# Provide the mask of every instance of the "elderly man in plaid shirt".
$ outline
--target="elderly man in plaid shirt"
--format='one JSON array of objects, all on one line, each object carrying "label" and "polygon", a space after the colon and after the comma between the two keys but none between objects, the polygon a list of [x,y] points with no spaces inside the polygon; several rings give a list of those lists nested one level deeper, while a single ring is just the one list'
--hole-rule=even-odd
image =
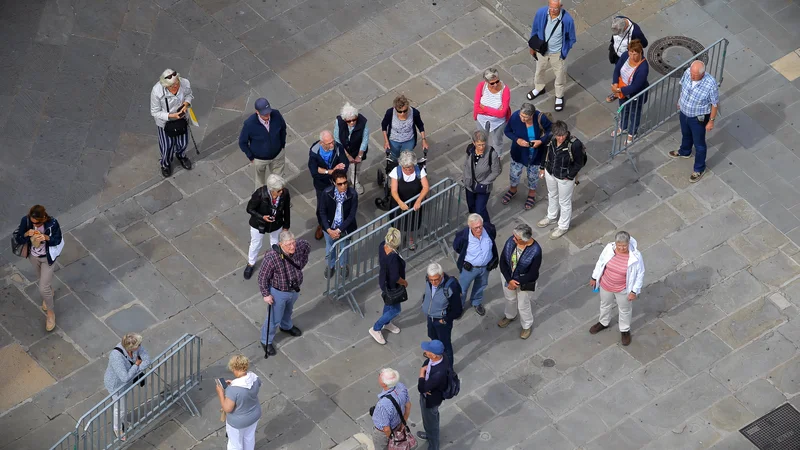
[{"label": "elderly man in plaid shirt", "polygon": [[693,172],[690,177],[690,182],[694,183],[701,179],[706,169],[706,155],[707,149],[705,137],[706,132],[713,129],[715,119],[718,113],[719,95],[718,83],[712,76],[705,72],[705,64],[699,60],[693,62],[685,72],[680,82],[681,86],[681,93],[678,105],[682,137],[681,145],[678,151],[670,151],[669,156],[675,158],[690,158],[693,144],[696,152]]},{"label": "elderly man in plaid shirt", "polygon": [[308,262],[310,250],[308,241],[301,239],[296,240],[294,234],[287,230],[283,230],[279,236],[279,244],[273,247],[265,256],[259,273],[258,282],[264,301],[269,304],[267,315],[261,330],[261,344],[267,356],[275,355],[276,351],[272,343],[278,326],[282,332],[298,337],[302,335],[302,331],[292,323],[293,307],[298,297],[303,279],[302,270]]},{"label": "elderly man in plaid shirt", "polygon": [[[385,368],[380,371],[378,382],[382,390],[378,395],[378,402],[371,411],[374,428],[372,435],[376,450],[385,450],[388,445],[392,432],[396,430],[402,430],[403,422],[407,421],[411,411],[411,404],[407,388],[403,383],[399,382],[399,374],[395,369]],[[402,418],[392,400],[396,402],[402,412]]]}]

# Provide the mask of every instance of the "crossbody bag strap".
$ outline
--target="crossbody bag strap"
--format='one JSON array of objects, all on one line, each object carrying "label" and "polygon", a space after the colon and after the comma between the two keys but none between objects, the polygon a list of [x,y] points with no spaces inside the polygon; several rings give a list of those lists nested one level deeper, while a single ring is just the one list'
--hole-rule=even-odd
[{"label": "crossbody bag strap", "polygon": [[549,41],[552,37],[560,24],[561,24],[563,15],[564,14],[563,9],[562,11],[559,18],[554,27],[550,35],[545,42],[548,43],[549,43]]},{"label": "crossbody bag strap", "polygon": [[627,33],[623,37],[620,42],[616,49],[617,54],[618,53],[622,43],[623,42],[627,39],[629,35],[631,35],[633,27],[633,22],[628,19],[631,23],[630,28]]},{"label": "crossbody bag strap", "polygon": [[400,417],[402,423],[407,429],[408,427],[405,420],[403,416],[403,413],[398,403],[394,398],[394,397],[389,394],[387,394],[381,398],[388,397],[394,406]]},{"label": "crossbody bag strap", "polygon": [[124,351],[118,347],[116,347],[113,349],[119,352],[119,353],[123,355],[123,356],[133,367],[134,363],[131,363]]},{"label": "crossbody bag strap", "polygon": [[164,88],[162,88],[164,92],[164,99],[167,113],[170,114],[170,112],[167,97],[167,90]]}]

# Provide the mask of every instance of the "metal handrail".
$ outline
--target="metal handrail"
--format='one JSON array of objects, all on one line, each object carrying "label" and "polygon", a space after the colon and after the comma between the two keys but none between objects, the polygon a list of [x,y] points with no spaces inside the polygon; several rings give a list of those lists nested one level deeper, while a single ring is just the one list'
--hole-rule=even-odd
[{"label": "metal handrail", "polygon": [[[683,73],[694,60],[705,60],[706,72],[712,75],[720,86],[724,76],[724,66],[728,43],[728,39],[722,38],[687,60],[640,92],[627,100],[617,109],[614,122],[615,130],[624,129],[622,125],[627,115],[629,124],[637,113],[641,115],[635,139],[631,144],[627,144],[627,133],[616,133],[612,140],[612,147],[610,153],[610,160],[624,151],[636,171],[638,170],[628,150],[633,145],[679,113],[676,106],[680,97],[680,76],[675,76]],[[648,96],[646,106],[640,101]]]}]

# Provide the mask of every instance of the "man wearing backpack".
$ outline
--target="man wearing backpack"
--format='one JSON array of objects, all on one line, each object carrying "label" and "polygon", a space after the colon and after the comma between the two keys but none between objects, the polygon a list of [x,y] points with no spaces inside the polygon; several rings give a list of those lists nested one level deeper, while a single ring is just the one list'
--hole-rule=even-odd
[{"label": "man wearing backpack", "polygon": [[550,239],[556,239],[564,235],[569,228],[572,212],[572,197],[578,173],[586,163],[587,157],[584,147],[580,140],[571,136],[565,122],[558,120],[552,126],[553,137],[546,147],[546,155],[540,166],[540,178],[544,178],[547,184],[548,192],[548,207],[547,216],[536,224],[539,228],[544,228],[557,223],[558,225],[550,235]]},{"label": "man wearing backpack", "polygon": [[428,441],[428,450],[439,450],[439,407],[444,399],[444,393],[448,387],[448,372],[451,372],[447,358],[444,354],[444,345],[439,339],[421,343],[421,348],[426,359],[420,370],[418,382],[418,389],[420,393],[420,405],[424,431],[417,431],[417,437]]},{"label": "man wearing backpack", "polygon": [[463,309],[461,298],[462,292],[458,280],[445,274],[441,265],[437,263],[430,263],[427,268],[427,281],[421,308],[427,319],[427,333],[429,338],[441,342],[448,360],[449,368],[453,363],[453,352],[451,336],[453,321],[461,316]]}]

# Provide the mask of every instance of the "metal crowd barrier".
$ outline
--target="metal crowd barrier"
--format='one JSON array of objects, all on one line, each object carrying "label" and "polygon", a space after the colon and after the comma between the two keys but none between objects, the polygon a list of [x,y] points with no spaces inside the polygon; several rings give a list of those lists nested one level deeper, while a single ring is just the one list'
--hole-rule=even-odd
[{"label": "metal crowd barrier", "polygon": [[[84,450],[117,449],[130,444],[146,427],[160,417],[176,402],[181,401],[192,416],[201,414],[187,393],[201,382],[200,359],[201,339],[196,335],[186,334],[152,360],[150,367],[141,379],[129,386],[124,386],[107,396],[78,420],[75,430],[63,437],[51,450]],[[113,432],[114,409],[116,405],[118,411],[117,418],[124,425],[126,441],[121,441]]]},{"label": "metal crowd barrier", "polygon": [[[629,116],[629,125],[638,109],[642,108],[641,117],[635,139],[631,144],[627,144],[627,134],[616,134],[612,141],[612,148],[610,154],[611,159],[624,152],[636,171],[638,171],[628,149],[658,127],[680,113],[677,107],[681,90],[680,81],[681,77],[690,64],[696,60],[701,60],[706,64],[706,73],[713,76],[719,85],[722,84],[728,40],[723,38],[708,47],[653,83],[649,87],[626,101],[618,108],[614,122],[617,129],[623,129],[622,124],[625,118]],[[644,95],[648,95],[648,102],[642,106],[639,101]]]},{"label": "metal crowd barrier", "polygon": [[[331,249],[336,255],[336,274],[327,280],[326,294],[334,300],[347,299],[352,309],[363,317],[363,313],[356,301],[353,292],[375,279],[379,273],[378,246],[384,240],[387,230],[392,227],[400,229],[403,241],[399,252],[406,261],[413,259],[432,247],[439,246],[444,253],[449,253],[449,248],[445,240],[464,224],[465,217],[461,211],[461,185],[450,178],[446,178],[431,187],[428,196],[422,203],[419,211],[415,211],[411,208],[404,212],[397,207],[366,224],[360,227],[346,238],[336,241]],[[349,274],[346,278],[339,265],[346,254]],[[415,252],[409,249],[409,244],[412,240],[416,248]],[[418,197],[414,197],[406,203],[411,206]]]}]

